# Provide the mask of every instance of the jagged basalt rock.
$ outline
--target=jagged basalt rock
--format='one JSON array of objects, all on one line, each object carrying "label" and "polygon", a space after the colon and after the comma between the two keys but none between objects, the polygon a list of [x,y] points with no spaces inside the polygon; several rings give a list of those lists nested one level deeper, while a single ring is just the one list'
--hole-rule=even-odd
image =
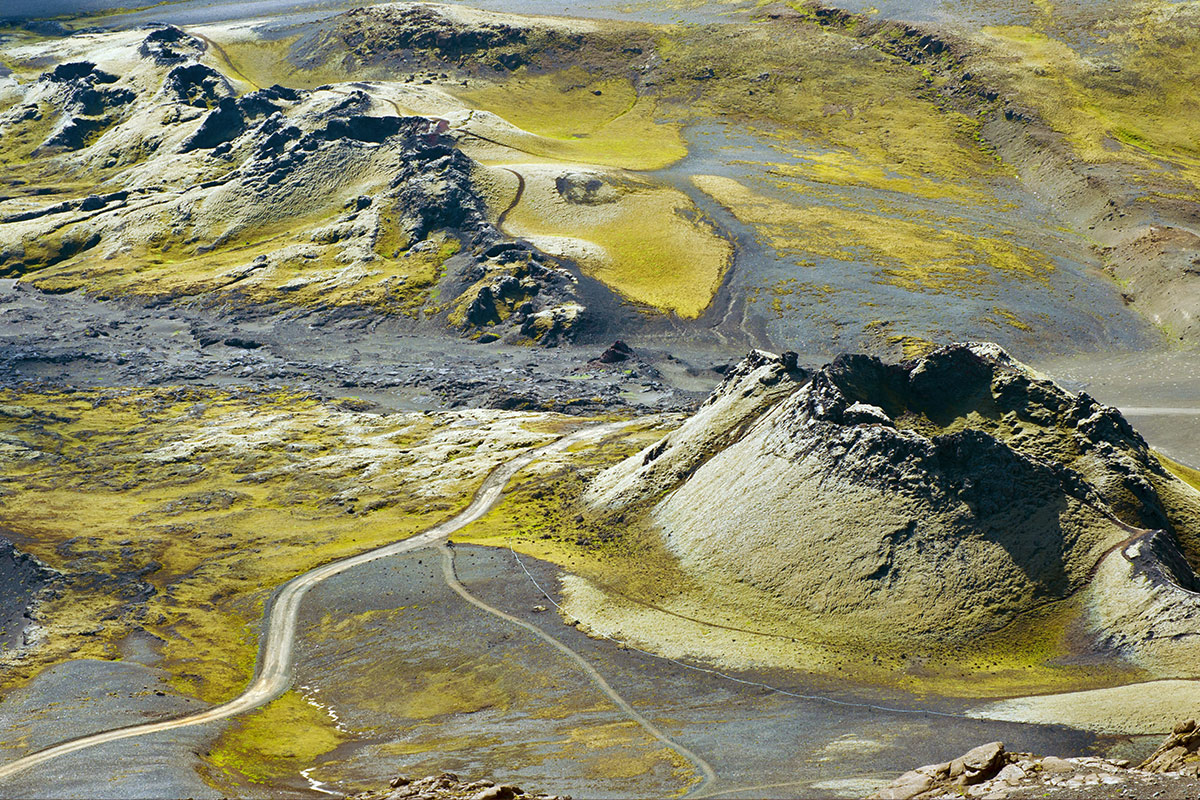
[{"label": "jagged basalt rock", "polygon": [[82,61],[61,64],[53,70],[42,75],[40,82],[47,88],[43,97],[60,111],[61,117],[55,129],[42,144],[39,150],[80,150],[97,134],[111,126],[115,121],[116,111],[132,102],[137,97],[131,89],[113,86],[118,80],[117,76],[99,68],[91,62]]},{"label": "jagged basalt rock", "polygon": [[223,100],[232,98],[234,92],[225,77],[213,68],[203,64],[192,62],[175,67],[168,72],[163,84],[163,92],[173,99],[196,108],[208,109],[217,105]]},{"label": "jagged basalt rock", "polygon": [[246,127],[246,120],[236,100],[227,96],[207,115],[196,133],[185,142],[182,148],[184,152],[196,149],[212,148],[233,140],[243,133]]},{"label": "jagged basalt rock", "polygon": [[614,364],[623,362],[633,357],[633,350],[623,340],[617,340],[611,345],[596,359],[599,363],[606,364]]},{"label": "jagged basalt rock", "polygon": [[156,29],[147,35],[139,47],[139,54],[144,58],[153,59],[159,66],[165,66],[196,58],[204,53],[206,46],[202,40],[188,34],[176,26],[168,25]]},{"label": "jagged basalt rock", "polygon": [[[67,168],[118,167],[128,190],[61,201],[41,207],[32,202],[11,205],[0,225],[10,226],[0,238],[0,272],[22,277],[65,262],[75,275],[36,283],[45,291],[71,291],[91,283],[82,274],[91,258],[124,258],[150,250],[169,250],[188,278],[132,291],[155,302],[170,302],[184,295],[220,293],[237,306],[262,306],[264,299],[310,305],[322,313],[345,313],[355,302],[431,325],[444,323],[473,338],[484,335],[551,345],[573,338],[587,317],[571,272],[527,243],[514,241],[490,223],[487,206],[474,181],[478,165],[458,148],[458,135],[444,120],[379,113],[386,105],[361,83],[299,91],[275,85],[236,97],[229,80],[215,67],[198,62],[204,43],[168,26],[125,46],[143,59],[124,79],[88,60],[60,64],[23,88],[25,99],[0,114],[0,127],[30,125],[49,113],[62,113],[44,147],[52,146]],[[300,218],[305,222],[283,244],[232,265],[222,258],[231,245],[273,236]],[[330,287],[340,293],[335,307],[325,304]],[[187,191],[175,197],[158,194],[168,186]],[[117,125],[121,135],[103,134]]]},{"label": "jagged basalt rock", "polygon": [[0,646],[10,652],[26,645],[36,638],[36,632],[32,627],[37,605],[55,590],[60,574],[28,554],[17,550],[9,539],[0,537]]}]

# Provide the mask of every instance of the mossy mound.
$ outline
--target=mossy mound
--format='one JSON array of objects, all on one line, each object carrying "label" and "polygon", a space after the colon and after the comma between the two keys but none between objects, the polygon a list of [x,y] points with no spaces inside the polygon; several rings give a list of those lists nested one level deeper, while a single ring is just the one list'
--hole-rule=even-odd
[{"label": "mossy mound", "polygon": [[[682,429],[597,477],[586,499],[601,514],[643,512],[685,572],[700,582],[751,586],[836,636],[877,648],[908,644],[959,645],[1010,626],[1037,626],[1029,617],[1090,587],[1102,564],[1130,564],[1126,596],[1168,587],[1166,605],[1190,620],[1200,606],[1194,600],[1200,496],[1162,466],[1142,439],[1117,412],[1083,394],[1074,396],[1015,361],[994,345],[952,345],[900,365],[865,356],[843,356],[804,381],[766,354],[753,354]],[[1093,605],[1091,640],[1113,642],[1134,659],[1153,637],[1154,613],[1123,621],[1107,631]]]}]

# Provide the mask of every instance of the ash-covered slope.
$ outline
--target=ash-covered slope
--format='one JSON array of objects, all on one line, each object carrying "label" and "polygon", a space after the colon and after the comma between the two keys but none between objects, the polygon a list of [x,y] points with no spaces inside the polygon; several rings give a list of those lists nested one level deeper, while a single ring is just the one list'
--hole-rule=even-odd
[{"label": "ash-covered slope", "polygon": [[[587,497],[597,509],[644,507],[670,549],[690,572],[712,579],[740,581],[770,592],[798,611],[875,640],[902,637],[955,640],[999,628],[1048,602],[1067,598],[1087,586],[1105,557],[1132,559],[1123,548],[1145,538],[1138,553],[1151,559],[1128,589],[1143,596],[1150,584],[1171,586],[1172,597],[1190,597],[1200,584],[1193,572],[1200,549],[1200,496],[1166,471],[1120,414],[1085,395],[1073,395],[1006,356],[996,345],[945,346],[921,360],[894,365],[866,356],[843,356],[802,383],[791,370],[781,382],[785,361],[755,353],[718,389],[693,420],[661,442],[598,476]],[[735,406],[743,411],[719,416],[715,410]]]},{"label": "ash-covered slope", "polygon": [[85,290],[96,295],[148,298],[155,302],[193,300],[224,307],[306,309],[361,308],[476,333],[485,328],[518,339],[555,343],[569,335],[583,315],[575,277],[554,260],[497,230],[473,181],[478,165],[457,147],[457,133],[442,119],[403,114],[395,103],[366,84],[335,84],[309,91],[274,86],[238,94],[238,79],[207,63],[208,43],[175,27],[97,35],[94,42],[68,40],[40,58],[68,59],[38,76],[1,85],[0,160],[17,176],[0,202],[0,277],[20,277],[47,291]]}]

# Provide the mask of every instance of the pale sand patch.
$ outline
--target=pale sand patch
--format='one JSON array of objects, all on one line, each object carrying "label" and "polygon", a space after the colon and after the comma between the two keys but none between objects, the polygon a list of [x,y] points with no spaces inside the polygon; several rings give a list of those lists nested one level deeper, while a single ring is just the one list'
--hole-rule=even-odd
[{"label": "pale sand patch", "polygon": [[[580,629],[594,637],[608,638],[669,659],[705,662],[719,669],[750,670],[761,668],[826,668],[830,655],[819,646],[801,639],[752,632],[756,622],[765,630],[777,630],[778,621],[768,623],[739,616],[740,609],[757,607],[744,600],[730,597],[731,588],[714,585],[704,587],[708,591],[699,598],[686,593],[662,600],[664,608],[654,608],[605,591],[587,579],[576,575],[564,574],[560,579],[563,613],[578,620]],[[698,620],[718,621],[723,627]]]},{"label": "pale sand patch", "polygon": [[1200,705],[1200,682],[1185,680],[1161,680],[1111,688],[1013,699],[995,703],[968,711],[969,716],[983,719],[1040,724],[1061,724],[1080,729],[1119,735],[1160,735],[1168,733],[1176,721],[1194,712]]},{"label": "pale sand patch", "polygon": [[885,778],[874,778],[860,777],[858,778],[844,778],[821,781],[810,784],[811,788],[829,791],[840,797],[865,797],[882,788],[889,785],[890,781]]},{"label": "pale sand patch", "polygon": [[[516,14],[476,9],[460,6],[424,2],[423,6],[430,8],[447,18],[468,27],[474,27],[488,25],[507,25],[519,28],[550,30],[571,33],[590,33],[600,30],[604,22],[571,17]],[[394,3],[385,3],[378,6],[384,8],[398,4]]]}]

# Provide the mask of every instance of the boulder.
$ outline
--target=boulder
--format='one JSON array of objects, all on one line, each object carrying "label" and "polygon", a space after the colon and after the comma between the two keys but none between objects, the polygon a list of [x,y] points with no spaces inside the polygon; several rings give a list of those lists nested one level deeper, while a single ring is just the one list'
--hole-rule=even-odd
[{"label": "boulder", "polygon": [[955,777],[964,785],[973,785],[989,779],[999,772],[1006,762],[1006,755],[1003,743],[998,741],[982,745],[972,749],[959,758],[950,762],[950,775]]},{"label": "boulder", "polygon": [[1173,731],[1152,755],[1139,765],[1139,769],[1153,773],[1184,772],[1195,775],[1200,766],[1200,728],[1193,717],[1175,724]]},{"label": "boulder", "polygon": [[596,360],[601,363],[606,364],[610,364],[622,362],[627,360],[633,356],[633,350],[623,341],[617,340],[604,351]]}]

